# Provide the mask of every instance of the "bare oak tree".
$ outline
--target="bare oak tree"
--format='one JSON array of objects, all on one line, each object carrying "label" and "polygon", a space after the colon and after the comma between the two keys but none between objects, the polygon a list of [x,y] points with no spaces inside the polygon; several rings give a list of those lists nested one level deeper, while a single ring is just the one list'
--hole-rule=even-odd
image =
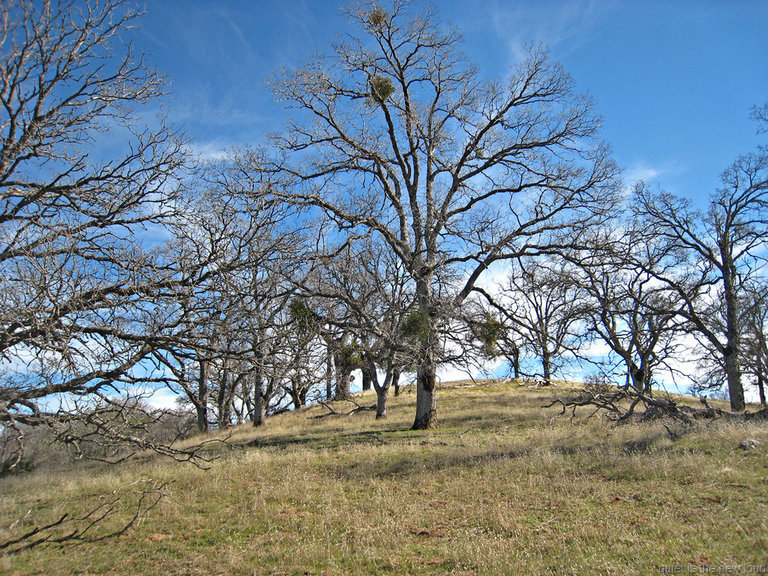
[{"label": "bare oak tree", "polygon": [[748,288],[743,304],[743,327],[746,344],[743,350],[743,363],[745,370],[753,379],[753,383],[757,389],[761,406],[766,406],[766,387],[768,383],[768,284],[764,280]]},{"label": "bare oak tree", "polygon": [[196,183],[196,192],[171,228],[173,236],[166,248],[165,258],[177,282],[159,295],[158,303],[166,317],[177,319],[168,323],[153,347],[152,357],[163,368],[168,386],[185,397],[196,410],[199,432],[207,432],[209,422],[214,422],[220,430],[249,417],[255,426],[262,424],[279,392],[300,348],[291,336],[288,304],[295,291],[288,279],[301,263],[302,240],[294,227],[286,224],[291,214],[286,205],[272,202],[244,167],[251,164],[251,152],[238,152],[221,161],[200,166],[201,177]]},{"label": "bare oak tree", "polygon": [[635,208],[638,217],[644,219],[657,235],[672,247],[688,256],[690,262],[686,269],[656,276],[675,290],[683,303],[680,312],[694,326],[695,332],[721,359],[732,410],[741,411],[746,408],[739,360],[742,350],[740,298],[746,281],[758,271],[761,265],[760,252],[768,241],[768,150],[761,148],[757,152],[739,157],[722,175],[722,187],[713,194],[705,212],[697,211],[688,200],[666,193],[654,193],[641,184],[637,189]]},{"label": "bare oak tree", "polygon": [[[562,267],[562,261],[539,262],[520,259],[509,274],[499,293],[494,295],[476,287],[508,330],[517,335],[522,351],[528,351],[541,361],[541,374],[545,382],[550,382],[553,376],[570,359],[575,359],[586,338],[585,320],[587,312],[583,302],[587,296],[583,289]],[[515,346],[504,354],[513,359],[518,351]]]},{"label": "bare oak tree", "polygon": [[181,139],[156,118],[142,119],[138,113],[162,94],[163,82],[121,38],[138,14],[118,0],[88,2],[66,1],[9,0],[0,7],[0,326],[0,422],[6,435],[16,433],[19,443],[16,459],[23,453],[21,426],[60,425],[61,439],[76,445],[80,438],[72,435],[73,423],[141,448],[155,447],[120,426],[120,413],[134,407],[142,385],[152,382],[139,367],[148,355],[160,321],[153,313],[153,296],[166,279],[155,253],[148,249],[153,239],[151,233],[173,213],[178,185],[176,176],[183,160]]},{"label": "bare oak tree", "polygon": [[[285,72],[273,82],[277,97],[296,113],[286,133],[275,141],[282,152],[273,169],[285,178],[274,191],[288,202],[317,207],[342,235],[375,233],[402,262],[414,282],[417,303],[424,326],[417,365],[417,406],[413,429],[425,429],[437,424],[435,387],[443,315],[462,304],[485,269],[495,261],[524,254],[555,250],[603,217],[612,197],[614,168],[604,148],[594,142],[599,122],[588,99],[574,93],[572,80],[542,49],[532,48],[509,79],[486,81],[458,50],[462,38],[455,29],[438,25],[435,13],[412,14],[403,2],[395,1],[386,9],[373,2],[362,4],[348,12],[360,33],[336,43],[332,57],[319,57],[293,71]],[[451,270],[462,279],[450,295],[439,296],[434,289],[439,276]]]},{"label": "bare oak tree", "polygon": [[[413,302],[413,284],[401,261],[380,242],[376,243],[372,237],[358,239],[352,246],[348,244],[329,257],[320,258],[314,285],[303,287],[315,297],[334,302],[342,307],[346,313],[337,316],[334,323],[352,337],[350,351],[356,356],[363,380],[362,386],[363,392],[373,387],[377,394],[376,418],[385,418],[387,413],[387,401],[390,387],[397,384],[403,364],[413,357],[413,351],[403,335],[403,327]],[[377,369],[384,369],[384,379],[380,382]]]},{"label": "bare oak tree", "polygon": [[585,297],[582,305],[589,328],[610,350],[607,366],[613,366],[613,357],[618,358],[618,365],[626,377],[624,388],[651,397],[655,371],[671,367],[669,360],[675,356],[679,348],[679,337],[683,332],[683,320],[678,312],[682,304],[677,292],[655,278],[680,264],[667,253],[665,243],[658,241],[653,230],[646,229],[643,222],[632,222],[616,218],[614,225],[595,230],[591,240],[583,249],[568,255],[568,259],[574,264],[572,281],[581,286]]}]

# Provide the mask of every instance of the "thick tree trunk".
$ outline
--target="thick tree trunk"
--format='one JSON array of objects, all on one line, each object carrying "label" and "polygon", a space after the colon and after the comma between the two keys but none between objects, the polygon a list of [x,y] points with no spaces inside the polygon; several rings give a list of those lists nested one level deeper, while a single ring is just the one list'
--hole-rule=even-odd
[{"label": "thick tree trunk", "polygon": [[377,392],[377,400],[376,419],[383,419],[387,418],[387,402],[388,398],[389,386],[382,386]]},{"label": "thick tree trunk", "polygon": [[643,390],[646,395],[651,396],[653,395],[653,391],[652,384],[653,381],[651,368],[647,367],[649,361],[644,362],[645,368],[641,367],[642,375]]},{"label": "thick tree trunk", "polygon": [[333,355],[336,378],[336,386],[334,400],[343,400],[351,397],[350,386],[352,379],[351,375],[352,369],[341,349],[337,349]]},{"label": "thick tree trunk", "polygon": [[432,333],[422,347],[421,358],[416,374],[416,417],[412,425],[412,430],[426,430],[437,426],[437,399],[435,395],[435,389],[437,366],[436,356],[434,348],[437,344],[437,340]]},{"label": "thick tree trunk", "polygon": [[385,378],[382,385],[378,385],[378,379],[373,361],[370,356],[366,359],[373,367],[372,376],[372,380],[377,396],[377,402],[376,419],[382,419],[387,417],[387,404],[388,394],[393,378],[394,371],[393,358],[394,354],[391,354],[388,360]]},{"label": "thick tree trunk", "polygon": [[[741,380],[741,373],[739,360],[740,342],[739,302],[735,283],[736,279],[736,272],[730,252],[726,249],[720,248],[723,259],[723,284],[726,309],[726,337],[727,343],[723,352],[724,360],[731,410],[737,412],[743,411],[745,406],[743,386]],[[728,242],[724,242],[724,246],[728,246]]]},{"label": "thick tree trunk", "polygon": [[637,366],[634,362],[630,361],[629,364],[629,372],[630,382],[633,389],[637,392],[645,392],[645,371],[641,368]]},{"label": "thick tree trunk", "polygon": [[731,410],[735,412],[739,412],[745,410],[745,403],[743,387],[741,380],[741,373],[738,356],[737,352],[731,346],[727,346],[724,352],[725,368],[729,395]]},{"label": "thick tree trunk", "polygon": [[645,394],[649,396],[653,396],[652,379],[652,372],[648,369],[643,369],[643,390]]},{"label": "thick tree trunk", "polygon": [[336,371],[336,387],[334,399],[337,400],[342,400],[347,399],[351,396],[350,385],[352,379],[351,374],[351,368],[345,365],[339,366],[337,364]]},{"label": "thick tree trunk", "polygon": [[434,361],[434,356],[432,362],[426,361],[419,366],[417,373],[417,398],[416,415],[414,423],[412,427],[413,430],[423,430],[435,427],[437,426],[437,416],[435,391],[436,375],[436,367]]},{"label": "thick tree trunk", "polygon": [[425,333],[421,335],[422,340],[417,371],[417,391],[416,414],[412,430],[422,430],[438,426],[435,391],[437,358],[439,342],[436,323],[431,311],[432,305],[432,295],[431,278],[427,277],[417,281],[416,293],[419,304],[419,311],[427,322]]},{"label": "thick tree trunk", "polygon": [[551,355],[545,347],[542,353],[542,358],[543,378],[545,382],[549,383],[551,380]]},{"label": "thick tree trunk", "polygon": [[292,377],[290,387],[285,387],[290,397],[295,409],[299,409],[306,404],[306,389],[302,389],[300,380],[298,376]]},{"label": "thick tree trunk", "polygon": [[376,378],[376,370],[375,365],[371,366],[371,364],[367,359],[362,367],[362,391],[366,391],[371,390],[372,387],[373,379]]}]

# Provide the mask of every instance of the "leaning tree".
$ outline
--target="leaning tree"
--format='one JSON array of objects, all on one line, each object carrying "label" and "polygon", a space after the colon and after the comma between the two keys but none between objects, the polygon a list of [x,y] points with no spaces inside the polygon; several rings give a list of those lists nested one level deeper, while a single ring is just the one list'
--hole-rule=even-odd
[{"label": "leaning tree", "polygon": [[[614,194],[614,167],[605,150],[595,139],[599,123],[589,99],[574,92],[572,79],[541,48],[532,47],[510,77],[504,80],[486,80],[460,51],[461,38],[456,29],[440,25],[434,12],[415,13],[397,0],[386,8],[369,1],[347,11],[358,32],[336,43],[332,57],[319,56],[293,71],[286,71],[273,81],[275,93],[294,112],[287,131],[275,141],[280,151],[272,168],[284,178],[274,191],[289,202],[317,207],[338,229],[340,235],[375,234],[400,259],[414,282],[420,326],[419,357],[417,363],[417,409],[413,429],[426,429],[436,424],[436,368],[446,316],[466,299],[478,278],[493,262],[526,254],[556,250],[607,214]],[[461,280],[450,294],[440,294],[435,286],[450,270]]]}]

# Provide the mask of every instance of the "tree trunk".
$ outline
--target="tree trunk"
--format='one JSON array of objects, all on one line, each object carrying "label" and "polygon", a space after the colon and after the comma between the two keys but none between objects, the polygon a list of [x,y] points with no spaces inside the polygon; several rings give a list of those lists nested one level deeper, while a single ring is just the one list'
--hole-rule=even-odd
[{"label": "tree trunk", "polygon": [[352,379],[350,367],[342,363],[342,367],[337,365],[336,370],[336,387],[334,399],[337,400],[342,400],[347,399],[351,396],[350,385]]},{"label": "tree trunk", "polygon": [[307,401],[307,394],[308,390],[306,387],[302,387],[299,391],[298,395],[300,400],[300,406],[305,406]]},{"label": "tree trunk", "polygon": [[642,368],[638,367],[634,362],[630,361],[629,364],[629,375],[632,388],[637,392],[645,392],[645,381],[644,383],[645,372]]},{"label": "tree trunk", "polygon": [[235,413],[237,427],[243,424],[245,420],[243,411],[245,408],[245,404],[233,403],[233,410]]},{"label": "tree trunk", "polygon": [[258,374],[254,383],[253,406],[251,418],[252,418],[252,423],[254,427],[258,427],[264,425],[266,418],[266,405],[264,399],[264,383],[261,375]]},{"label": "tree trunk", "polygon": [[542,358],[543,378],[545,382],[549,383],[551,379],[551,355],[545,347],[542,352]]},{"label": "tree trunk", "polygon": [[306,392],[302,390],[300,381],[298,376],[291,377],[291,383],[290,387],[285,387],[290,397],[295,409],[298,409],[305,405]]},{"label": "tree trunk", "polygon": [[416,417],[412,429],[415,430],[423,430],[433,428],[437,426],[437,416],[435,391],[436,375],[436,368],[433,355],[432,361],[427,360],[422,362],[418,368],[417,373],[417,396]]},{"label": "tree trunk", "polygon": [[400,375],[401,371],[399,366],[394,366],[392,370],[392,380],[391,384],[394,388],[395,394],[396,397],[400,395],[400,387],[399,383]]},{"label": "tree trunk", "polygon": [[431,278],[423,278],[417,281],[416,293],[419,304],[419,311],[427,320],[427,328],[426,333],[422,335],[423,340],[420,347],[419,362],[417,369],[417,391],[416,414],[412,430],[425,430],[438,426],[435,394],[437,355],[439,343],[436,324],[435,320],[431,313],[432,302],[431,293]]},{"label": "tree trunk", "polygon": [[331,401],[333,397],[333,383],[334,379],[333,358],[330,348],[327,348],[326,359],[326,400]]},{"label": "tree trunk", "polygon": [[745,410],[745,404],[743,387],[741,381],[741,374],[738,355],[734,349],[729,344],[724,351],[725,368],[730,402],[731,410],[735,412],[739,412]]},{"label": "tree trunk", "polygon": [[649,396],[653,396],[652,381],[652,373],[650,369],[643,369],[643,390],[645,394]]},{"label": "tree trunk", "polygon": [[336,387],[334,399],[337,400],[343,400],[348,398],[351,396],[350,389],[352,367],[348,362],[342,350],[337,350],[333,355],[335,367],[336,379]]},{"label": "tree trunk", "polygon": [[377,377],[375,371],[376,369],[374,364],[372,372],[371,367],[367,360],[363,365],[361,370],[362,374],[362,391],[366,391],[371,390],[373,379]]},{"label": "tree trunk", "polygon": [[[372,376],[372,382],[377,395],[377,402],[376,419],[382,419],[387,417],[387,402],[388,394],[393,377],[394,371],[393,359],[394,353],[391,353],[388,359],[386,373],[384,383],[379,386],[374,361],[368,354],[365,362],[369,364],[368,369]],[[373,368],[372,372],[370,371],[371,365]]]},{"label": "tree trunk", "polygon": [[520,377],[520,352],[519,348],[515,345],[512,351],[512,364],[513,372],[515,380],[518,380]]},{"label": "tree trunk", "polygon": [[254,427],[258,427],[264,425],[266,418],[266,414],[267,402],[265,402],[266,391],[264,379],[264,355],[260,340],[259,338],[254,338],[254,359],[253,366],[254,368],[252,405],[251,408],[251,422]]},{"label": "tree trunk", "polygon": [[765,385],[763,373],[761,368],[759,367],[757,377],[757,385],[759,396],[761,406],[766,407],[766,400]]},{"label": "tree trunk", "polygon": [[755,360],[756,368],[757,385],[761,406],[766,406],[765,377],[768,372],[768,347],[766,343],[765,333],[764,335],[761,328],[758,333],[759,344]]},{"label": "tree trunk", "polygon": [[208,432],[207,404],[208,400],[208,362],[205,360],[199,360],[199,367],[198,393],[195,405],[197,416],[197,425],[199,432],[207,434]]},{"label": "tree trunk", "polygon": [[231,395],[229,394],[229,390],[232,385],[230,381],[231,379],[231,374],[228,368],[225,368],[220,379],[218,395],[217,396],[218,420],[218,427],[221,431],[230,427],[231,403]]},{"label": "tree trunk", "polygon": [[419,352],[419,362],[416,372],[416,417],[413,422],[412,430],[425,430],[437,427],[437,400],[435,393],[438,348],[440,344],[437,335],[437,327],[435,319],[432,313],[432,279],[429,274],[416,281],[416,297],[419,303],[419,313],[423,315],[427,323],[425,333],[421,335],[422,340]]},{"label": "tree trunk", "polygon": [[736,277],[736,272],[730,252],[726,249],[720,249],[723,260],[723,283],[726,308],[726,338],[727,342],[723,353],[731,410],[737,412],[743,411],[745,406],[743,386],[741,380],[741,373],[739,360],[740,342],[739,302],[735,283]]},{"label": "tree trunk", "polygon": [[389,386],[387,385],[381,387],[377,392],[377,400],[376,419],[383,419],[387,418],[387,402],[388,398]]}]

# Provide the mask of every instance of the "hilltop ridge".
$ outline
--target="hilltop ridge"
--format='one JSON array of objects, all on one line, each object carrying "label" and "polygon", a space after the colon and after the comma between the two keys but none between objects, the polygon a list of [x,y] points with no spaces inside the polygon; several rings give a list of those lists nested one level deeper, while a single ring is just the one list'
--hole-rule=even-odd
[{"label": "hilltop ridge", "polygon": [[[243,427],[232,430],[226,442],[209,445],[218,457],[207,470],[154,458],[102,470],[39,474],[3,479],[1,539],[69,512],[74,517],[117,494],[116,511],[76,545],[48,545],[0,558],[0,568],[4,574],[455,574],[650,574],[671,567],[759,566],[768,562],[768,534],[764,525],[768,512],[768,429],[765,424],[713,422],[686,428],[672,421],[616,426],[585,410],[574,419],[558,416],[558,408],[541,408],[569,387],[528,388],[511,382],[485,381],[466,386],[451,383],[442,387],[440,428],[426,431],[408,430],[415,395],[407,392],[391,399],[389,419],[376,421],[370,411],[347,412],[375,401],[374,393],[363,393],[331,409],[316,405],[270,418],[264,428]],[[162,499],[121,536],[98,542],[86,541],[121,526],[132,517],[141,493],[162,492]],[[750,448],[739,447],[746,438],[755,442]]]}]

